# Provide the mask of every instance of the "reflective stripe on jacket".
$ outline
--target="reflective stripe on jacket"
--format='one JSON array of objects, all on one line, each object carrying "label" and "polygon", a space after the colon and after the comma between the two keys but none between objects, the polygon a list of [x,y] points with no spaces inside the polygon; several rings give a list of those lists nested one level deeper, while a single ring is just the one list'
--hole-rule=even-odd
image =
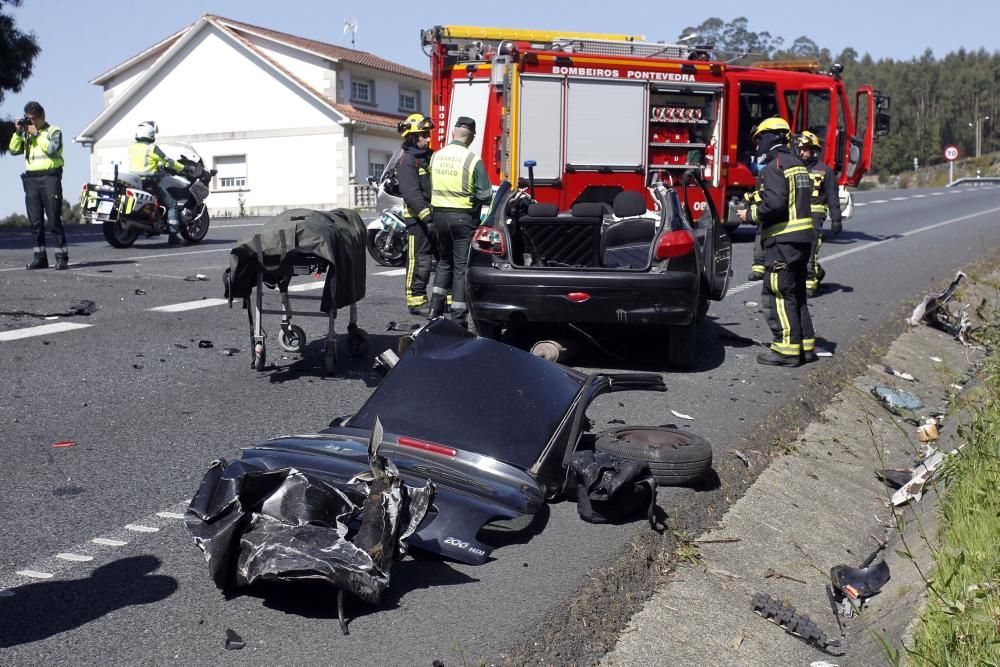
[{"label": "reflective stripe on jacket", "polygon": [[481,158],[469,148],[454,141],[432,155],[430,165],[432,192],[431,203],[432,208],[470,209],[479,203],[473,201],[476,194],[475,179],[475,169],[477,161],[481,162]]},{"label": "reflective stripe on jacket", "polygon": [[156,175],[165,169],[169,169],[177,173],[182,173],[184,166],[168,157],[156,144],[137,141],[131,144],[128,151],[129,167],[129,172],[142,176],[149,176]]},{"label": "reflective stripe on jacket", "polygon": [[11,138],[9,145],[10,153],[14,155],[25,153],[26,171],[31,172],[57,169],[64,166],[62,136],[61,129],[48,123],[44,128],[40,129],[36,136],[15,133]]},{"label": "reflective stripe on jacket", "polygon": [[805,164],[809,171],[813,187],[811,193],[811,213],[818,218],[822,217],[824,221],[828,214],[832,221],[841,222],[842,216],[840,208],[839,191],[836,177],[832,169],[825,163],[817,159]]}]

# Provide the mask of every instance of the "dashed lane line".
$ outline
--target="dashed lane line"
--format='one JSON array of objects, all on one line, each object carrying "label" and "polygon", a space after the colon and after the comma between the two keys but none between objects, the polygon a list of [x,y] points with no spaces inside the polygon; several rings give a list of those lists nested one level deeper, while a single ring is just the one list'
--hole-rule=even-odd
[{"label": "dashed lane line", "polygon": [[20,570],[15,573],[21,576],[34,579],[50,579],[55,575],[52,573],[35,570]]},{"label": "dashed lane line", "polygon": [[88,562],[93,560],[93,556],[84,555],[73,553],[64,552],[62,553],[56,554],[56,558],[68,561],[75,562]]},{"label": "dashed lane line", "polygon": [[129,524],[125,526],[125,529],[130,531],[144,533],[150,533],[159,532],[159,528],[153,526],[149,526],[140,524]]},{"label": "dashed lane line", "polygon": [[4,331],[0,331],[0,342],[5,341],[9,341],[32,337],[57,333],[86,328],[93,326],[89,324],[74,323],[68,322],[61,322],[56,323],[23,328]]},{"label": "dashed lane line", "polygon": [[94,544],[104,546],[108,546],[117,547],[124,546],[129,543],[126,541],[104,538],[95,538],[90,541]]},{"label": "dashed lane line", "polygon": [[895,197],[891,198],[891,201],[903,201],[909,199],[909,197]]},{"label": "dashed lane line", "polygon": [[170,313],[187,311],[227,304],[229,300],[221,298],[208,298],[195,301],[185,302],[149,308],[147,310],[153,312],[166,312]]},{"label": "dashed lane line", "polygon": [[372,275],[391,276],[401,276],[406,274],[406,268],[399,268],[395,269],[374,272]]},{"label": "dashed lane line", "polygon": [[888,200],[873,200],[867,203],[871,204],[879,204],[888,203]]}]

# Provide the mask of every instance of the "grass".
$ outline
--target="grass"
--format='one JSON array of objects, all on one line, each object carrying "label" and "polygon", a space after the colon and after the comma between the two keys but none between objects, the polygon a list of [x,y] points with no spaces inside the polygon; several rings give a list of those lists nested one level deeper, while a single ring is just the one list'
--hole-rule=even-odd
[{"label": "grass", "polygon": [[972,422],[961,431],[965,446],[957,456],[949,457],[942,467],[943,496],[940,510],[939,545],[934,554],[934,568],[927,582],[931,593],[907,652],[913,665],[983,665],[1000,667],[1000,359],[994,357],[987,368],[984,402]]}]

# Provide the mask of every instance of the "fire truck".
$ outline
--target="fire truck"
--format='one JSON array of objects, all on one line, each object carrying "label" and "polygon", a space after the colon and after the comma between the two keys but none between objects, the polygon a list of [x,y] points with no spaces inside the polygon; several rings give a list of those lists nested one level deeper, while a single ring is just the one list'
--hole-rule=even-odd
[{"label": "fire truck", "polygon": [[643,190],[657,181],[673,183],[694,169],[706,184],[716,207],[730,228],[739,224],[736,214],[744,193],[754,187],[752,130],[763,119],[777,115],[787,118],[794,132],[813,131],[823,143],[823,160],[834,169],[841,186],[856,186],[871,165],[873,140],[889,131],[889,99],[866,84],[855,90],[853,109],[838,64],[821,74],[818,63],[766,62],[745,66],[710,60],[707,49],[645,41],[643,36],[438,25],[422,32],[422,43],[432,65],[431,113],[437,127],[433,142],[435,149],[447,144],[449,129],[459,115],[475,119],[479,130],[472,148],[481,154],[494,185],[506,180],[523,187],[532,179],[536,200],[567,210],[575,203],[609,201],[621,190]]}]

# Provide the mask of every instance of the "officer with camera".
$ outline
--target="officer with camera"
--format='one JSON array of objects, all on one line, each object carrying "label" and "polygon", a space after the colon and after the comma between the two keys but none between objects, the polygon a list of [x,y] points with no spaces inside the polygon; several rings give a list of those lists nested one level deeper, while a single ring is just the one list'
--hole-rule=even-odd
[{"label": "officer with camera", "polygon": [[16,131],[10,140],[9,149],[12,155],[25,154],[25,171],[22,176],[27,216],[32,226],[35,238],[33,260],[25,267],[29,270],[48,268],[44,219],[48,218],[55,243],[55,269],[62,270],[68,269],[68,251],[61,216],[63,201],[61,181],[63,166],[63,143],[61,129],[46,122],[44,109],[37,101],[29,101],[24,108],[25,116],[16,122]]}]

